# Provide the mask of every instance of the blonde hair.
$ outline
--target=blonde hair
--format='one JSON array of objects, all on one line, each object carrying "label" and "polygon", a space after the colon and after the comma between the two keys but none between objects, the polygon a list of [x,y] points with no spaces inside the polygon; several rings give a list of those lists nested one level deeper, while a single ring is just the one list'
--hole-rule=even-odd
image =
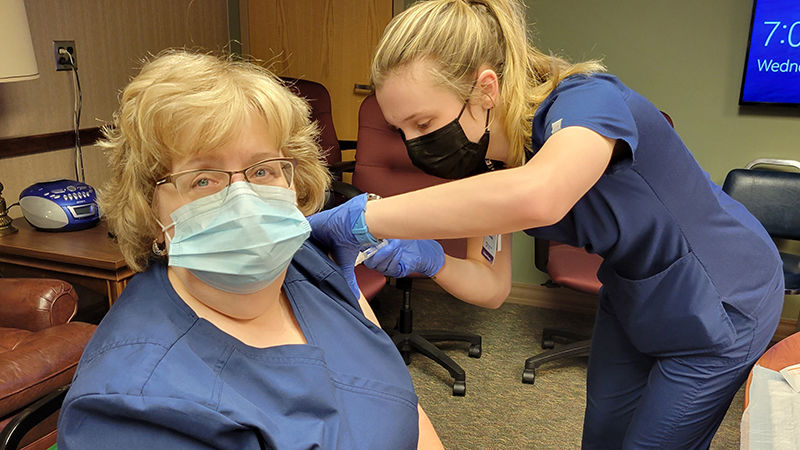
[{"label": "blonde hair", "polygon": [[314,213],[322,206],[331,177],[324,165],[318,141],[318,128],[309,120],[309,103],[290,92],[279,79],[267,70],[251,63],[181,50],[167,50],[144,64],[140,72],[122,92],[118,111],[114,115],[113,126],[104,128],[105,139],[98,144],[107,150],[112,179],[101,191],[100,206],[128,264],[135,272],[147,269],[153,241],[160,233],[153,202],[156,181],[169,173],[173,162],[217,149],[236,137],[246,119],[254,114],[267,123],[282,154],[297,159],[294,182],[299,208],[304,214]]},{"label": "blonde hair", "polygon": [[[530,147],[531,120],[537,107],[566,76],[582,73],[586,74],[605,70],[599,60],[573,64],[555,56],[545,54],[530,44],[522,5],[516,0],[430,0],[417,3],[394,18],[386,28],[376,50],[371,69],[372,83],[379,89],[386,77],[395,71],[423,59],[433,62],[431,71],[436,82],[449,88],[462,98],[468,98],[479,68],[486,64],[498,74],[500,86],[500,97],[494,112],[503,119],[510,144],[508,162],[511,167],[524,164],[524,149]],[[472,95],[479,95],[477,88]]]}]

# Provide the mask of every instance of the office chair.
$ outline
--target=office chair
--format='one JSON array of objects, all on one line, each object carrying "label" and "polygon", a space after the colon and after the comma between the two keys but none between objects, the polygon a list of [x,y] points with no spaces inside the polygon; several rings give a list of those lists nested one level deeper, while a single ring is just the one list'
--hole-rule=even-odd
[{"label": "office chair", "polygon": [[[359,126],[356,155],[356,162],[353,174],[353,185],[361,191],[373,193],[386,197],[446,182],[447,180],[431,176],[423,172],[412,164],[400,136],[385,120],[374,95],[369,95],[362,102],[359,112]],[[469,343],[468,355],[477,359],[481,354],[481,336],[469,333],[439,330],[415,331],[412,322],[411,293],[413,277],[397,279],[397,287],[402,290],[402,304],[397,326],[389,332],[408,365],[410,361],[410,353],[416,351],[433,360],[446,369],[454,380],[452,390],[453,396],[464,396],[466,391],[465,376],[464,370],[432,342],[456,341]],[[439,241],[448,255],[463,258],[466,254],[466,240],[461,239]]]},{"label": "office chair", "polygon": [[[766,159],[757,159],[747,164],[744,169],[733,169],[727,175],[722,188],[727,194],[744,205],[762,224],[771,237],[785,240],[800,241],[800,162],[792,160]],[[780,255],[783,262],[783,267],[786,295],[800,295],[800,254],[781,250]],[[796,168],[799,172],[786,172],[773,170],[753,169],[760,165],[791,167]],[[800,317],[797,318],[796,331],[800,331]]]},{"label": "office chair", "polygon": [[[550,279],[543,284],[549,288],[566,287],[581,292],[598,295],[602,285],[596,274],[603,259],[598,255],[588,253],[584,249],[553,241],[535,238],[535,255],[534,262],[537,269],[549,275]],[[526,359],[522,379],[522,383],[531,384],[535,383],[535,372],[538,367],[548,362],[564,358],[573,357],[588,356],[591,348],[591,338],[587,336],[563,330],[544,328],[542,336],[542,348],[548,350]],[[555,342],[569,342],[565,346],[555,349]]]},{"label": "office chair", "polygon": [[[566,287],[576,291],[594,295],[598,295],[602,285],[596,274],[603,260],[599,255],[587,253],[584,249],[553,241],[535,238],[535,268],[549,275],[550,279],[543,284],[549,288]],[[534,385],[536,369],[545,363],[564,358],[588,356],[591,349],[591,341],[590,336],[574,333],[569,331],[545,328],[542,335],[542,348],[548,350],[526,359],[521,382]],[[666,121],[674,127],[673,121],[669,114],[661,111]],[[555,342],[568,344],[556,349]]]},{"label": "office chair", "polygon": [[328,166],[335,178],[341,180],[341,172],[351,172],[354,165],[352,161],[342,162],[342,150],[356,149],[356,142],[349,140],[338,140],[333,120],[331,100],[329,92],[325,86],[320,83],[303,79],[288,77],[281,77],[282,81],[294,94],[304,98],[308,101],[311,107],[311,120],[317,123],[320,129],[320,143]]},{"label": "office chair", "polygon": [[[341,186],[343,173],[352,172],[355,165],[354,161],[342,162],[342,150],[356,149],[356,141],[338,140],[332,116],[332,111],[330,95],[326,87],[320,83],[302,79],[287,77],[280,77],[286,85],[294,94],[306,99],[311,107],[311,120],[317,123],[320,130],[320,145],[325,155],[326,162],[334,181],[338,186],[337,191],[347,190],[346,186]],[[383,275],[360,264],[355,271],[358,285],[367,300],[372,300],[385,285],[387,280]],[[335,202],[333,192],[328,192],[325,208],[331,207]]]}]

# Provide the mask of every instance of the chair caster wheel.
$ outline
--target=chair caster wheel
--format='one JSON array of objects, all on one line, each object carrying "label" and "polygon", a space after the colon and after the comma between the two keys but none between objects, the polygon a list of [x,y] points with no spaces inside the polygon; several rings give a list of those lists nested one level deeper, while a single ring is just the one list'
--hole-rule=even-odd
[{"label": "chair caster wheel", "polygon": [[554,347],[554,341],[551,339],[543,339],[542,343],[541,345],[542,349],[553,349]]},{"label": "chair caster wheel", "polygon": [[535,369],[528,369],[526,368],[523,372],[522,378],[522,382],[525,384],[534,384],[535,380]]},{"label": "chair caster wheel", "polygon": [[466,386],[464,381],[454,381],[452,395],[454,396],[458,396],[462,397],[465,396]]},{"label": "chair caster wheel", "polygon": [[479,358],[482,354],[482,348],[480,344],[474,344],[469,347],[468,353],[469,357],[475,358]]}]

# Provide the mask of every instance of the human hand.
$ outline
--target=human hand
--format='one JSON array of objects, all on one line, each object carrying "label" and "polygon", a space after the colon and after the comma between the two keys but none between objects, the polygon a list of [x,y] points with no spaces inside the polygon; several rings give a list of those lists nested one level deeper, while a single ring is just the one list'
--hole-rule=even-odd
[{"label": "human hand", "polygon": [[363,215],[367,199],[367,194],[361,194],[334,208],[317,213],[307,217],[312,229],[311,237],[320,244],[323,248],[331,253],[334,259],[343,272],[346,280],[356,298],[359,298],[359,289],[355,278],[354,269],[355,261],[359,251],[365,246],[353,233],[353,227],[360,218],[363,224]]},{"label": "human hand", "polygon": [[386,245],[379,249],[368,259],[364,261],[364,265],[385,275],[397,278],[405,277],[412,273],[420,273],[430,277],[435,276],[443,266],[445,259],[445,254],[440,244],[434,240],[413,240],[391,239]]}]

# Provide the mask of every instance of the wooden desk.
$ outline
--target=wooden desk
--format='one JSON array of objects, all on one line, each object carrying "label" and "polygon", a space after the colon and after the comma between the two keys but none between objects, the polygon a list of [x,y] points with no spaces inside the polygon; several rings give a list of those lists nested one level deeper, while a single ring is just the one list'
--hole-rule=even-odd
[{"label": "wooden desk", "polygon": [[117,299],[126,285],[129,278],[135,273],[128,268],[116,243],[108,235],[106,223],[102,221],[97,226],[84,230],[64,232],[46,232],[36,230],[23,219],[14,219],[13,224],[20,232],[0,237],[0,268],[8,276],[54,277],[85,286],[95,291],[106,294],[110,305]]}]

